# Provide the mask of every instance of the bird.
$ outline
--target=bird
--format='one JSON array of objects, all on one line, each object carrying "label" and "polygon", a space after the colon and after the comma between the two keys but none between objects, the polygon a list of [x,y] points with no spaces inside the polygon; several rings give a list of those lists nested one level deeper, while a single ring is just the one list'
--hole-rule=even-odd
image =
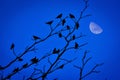
[{"label": "bird", "polygon": [[40,37],[33,35],[33,39],[36,40],[40,39]]},{"label": "bird", "polygon": [[70,15],[69,13],[70,18],[75,18],[75,16],[74,15],[70,13]]},{"label": "bird", "polygon": [[58,50],[55,48],[54,48],[52,53],[55,54],[60,52],[59,48]]},{"label": "bird", "polygon": [[73,41],[75,39],[75,35],[73,35],[72,38]]},{"label": "bird", "polygon": [[59,49],[55,52],[59,53],[60,51],[60,49]]},{"label": "bird", "polygon": [[70,30],[70,26],[68,25],[66,26],[67,30]]},{"label": "bird", "polygon": [[57,19],[62,17],[62,13],[61,13],[56,17]]},{"label": "bird", "polygon": [[38,62],[39,60],[39,59],[35,57],[31,59],[31,62],[34,64]]},{"label": "bird", "polygon": [[64,64],[63,63],[62,65],[58,67],[61,69],[65,68],[64,67]]},{"label": "bird", "polygon": [[51,25],[53,22],[53,20],[46,22],[46,24]]},{"label": "bird", "polygon": [[18,61],[23,61],[23,59],[19,57],[18,56]]},{"label": "bird", "polygon": [[14,43],[12,43],[10,49],[13,50],[15,46]]},{"label": "bird", "polygon": [[79,27],[79,25],[78,21],[75,25],[76,29],[80,28]]},{"label": "bird", "polygon": [[18,66],[17,68],[14,69],[13,72],[18,72],[19,70]]},{"label": "bird", "polygon": [[78,49],[79,46],[77,42],[75,42],[75,47],[74,45],[75,49]]},{"label": "bird", "polygon": [[28,64],[29,63],[26,63],[21,67],[26,68],[27,68]]},{"label": "bird", "polygon": [[22,58],[18,58],[18,61],[23,61],[23,59]]},{"label": "bird", "polygon": [[62,35],[60,32],[58,35],[61,39]]},{"label": "bird", "polygon": [[63,27],[66,22],[66,20],[64,18],[62,21],[62,25]]}]

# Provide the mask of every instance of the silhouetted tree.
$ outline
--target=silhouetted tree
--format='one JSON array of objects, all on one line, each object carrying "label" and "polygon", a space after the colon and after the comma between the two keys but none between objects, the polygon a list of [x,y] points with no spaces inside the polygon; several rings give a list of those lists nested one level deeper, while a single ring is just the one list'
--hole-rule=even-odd
[{"label": "silhouetted tree", "polygon": [[[25,62],[24,63],[17,67],[13,68],[12,72],[7,75],[0,74],[1,76],[0,75],[1,80],[13,79],[11,78],[21,71],[30,68],[31,66],[35,66],[31,68],[33,68],[33,71],[30,76],[23,76],[23,80],[36,80],[40,79],[44,80],[47,79],[48,75],[53,73],[54,72],[58,70],[62,70],[67,64],[71,63],[77,59],[78,58],[73,56],[73,58],[71,59],[63,58],[63,55],[69,50],[80,50],[78,49],[88,44],[88,42],[82,43],[80,44],[74,40],[81,39],[81,37],[85,37],[87,35],[82,34],[76,35],[76,33],[75,32],[79,30],[80,26],[80,20],[86,17],[90,16],[90,14],[84,15],[85,12],[88,7],[88,0],[83,0],[85,4],[85,5],[80,13],[80,16],[78,17],[71,13],[65,17],[63,17],[63,13],[60,13],[60,14],[56,16],[54,20],[51,20],[45,23],[46,24],[49,26],[50,30],[49,34],[44,38],[42,38],[38,36],[34,35],[32,36],[33,40],[33,43],[26,48],[20,55],[16,55],[16,52],[14,51],[15,45],[13,42],[10,48],[13,52],[16,58],[12,60],[7,64],[4,66],[0,65],[0,71],[4,71],[3,72],[8,68],[12,66],[14,65],[12,64],[18,64],[15,62],[19,61],[23,61]],[[64,39],[65,43],[65,45],[61,48],[54,47],[52,50],[44,54],[40,57],[36,56],[34,56],[28,61],[24,61],[23,56],[24,57],[28,57],[27,56],[26,54],[30,53],[28,52],[33,52],[37,50],[36,45],[40,45],[38,44],[43,43],[47,40],[52,37],[53,36],[54,36],[57,38],[59,38]],[[79,80],[82,80],[89,75],[93,73],[98,73],[100,72],[95,69],[103,64],[97,64],[89,71],[85,74],[83,74],[84,68],[89,61],[92,57],[87,58],[86,55],[87,55],[87,51],[85,51],[83,56],[81,60],[82,60],[82,64],[81,66],[73,64],[75,65],[72,65],[80,71],[80,76]],[[38,64],[43,61],[43,60],[47,60],[47,64]],[[69,25],[68,21],[71,20],[73,23],[73,25]],[[59,20],[59,22],[54,25],[52,24],[57,20]],[[53,56],[56,55],[54,59],[55,60],[51,60],[52,55]],[[36,67],[36,65],[43,65],[43,67]],[[72,42],[73,42],[75,41],[74,45],[71,46]],[[58,80],[58,78],[53,79],[56,80]],[[54,35],[58,35],[56,36]],[[47,69],[46,67],[47,65]],[[60,27],[62,28],[59,28]],[[59,30],[56,30],[57,29]]]}]

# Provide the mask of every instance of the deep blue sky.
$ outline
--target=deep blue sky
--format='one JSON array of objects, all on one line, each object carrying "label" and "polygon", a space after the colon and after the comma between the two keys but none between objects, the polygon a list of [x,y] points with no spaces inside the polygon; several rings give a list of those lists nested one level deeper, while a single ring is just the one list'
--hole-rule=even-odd
[{"label": "deep blue sky", "polygon": [[[22,51],[25,47],[27,45],[31,43],[32,39],[32,35],[38,35],[44,37],[46,34],[43,32],[48,30],[47,26],[44,24],[46,21],[54,19],[57,14],[62,13],[65,15],[69,14],[67,13],[72,13],[78,16],[81,9],[81,0],[0,0],[0,49],[0,64],[4,64],[5,63],[6,64],[8,60],[12,59],[11,54],[12,54],[9,49],[9,47],[13,41],[16,45],[16,51],[18,52]],[[103,78],[108,78],[108,80],[119,80],[120,78],[119,74],[120,70],[119,68],[120,66],[120,54],[119,50],[120,38],[119,36],[120,32],[120,21],[119,23],[120,16],[120,12],[119,5],[120,1],[118,0],[90,0],[89,5],[88,11],[85,13],[89,13],[93,15],[92,16],[83,20],[81,23],[82,27],[84,33],[88,35],[86,39],[89,43],[86,48],[91,50],[89,51],[91,51],[90,55],[92,55],[94,59],[94,62],[103,62],[106,64],[102,67],[102,71],[100,74],[96,75],[96,80],[100,80],[97,78],[105,79]],[[103,33],[96,35],[92,34],[89,30],[89,24],[91,21],[95,22],[103,28]],[[4,59],[4,63],[3,62]]]}]

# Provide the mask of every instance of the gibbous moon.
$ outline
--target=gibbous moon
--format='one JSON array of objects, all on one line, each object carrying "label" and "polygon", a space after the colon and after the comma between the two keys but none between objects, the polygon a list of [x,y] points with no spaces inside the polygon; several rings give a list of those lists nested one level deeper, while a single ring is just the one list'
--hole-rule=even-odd
[{"label": "gibbous moon", "polygon": [[99,34],[103,32],[103,29],[97,24],[93,22],[90,22],[89,28],[92,33],[95,34]]}]

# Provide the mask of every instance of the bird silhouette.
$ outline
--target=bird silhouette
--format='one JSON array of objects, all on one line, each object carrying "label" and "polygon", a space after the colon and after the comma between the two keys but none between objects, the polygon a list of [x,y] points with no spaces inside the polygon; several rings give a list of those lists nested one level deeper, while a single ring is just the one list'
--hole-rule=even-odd
[{"label": "bird silhouette", "polygon": [[40,39],[40,37],[33,35],[33,39],[36,40]]},{"label": "bird silhouette", "polygon": [[55,54],[59,53],[60,52],[59,48],[58,50],[55,48],[54,48],[52,53]]},{"label": "bird silhouette", "polygon": [[38,62],[39,60],[35,57],[31,59],[31,62],[34,64]]},{"label": "bird silhouette", "polygon": [[76,29],[80,28],[79,27],[79,25],[78,21],[75,25]]},{"label": "bird silhouette", "polygon": [[70,13],[70,15],[69,13],[70,18],[75,18],[75,16],[74,15]]},{"label": "bird silhouette", "polygon": [[77,42],[75,42],[75,47],[74,45],[75,49],[78,49],[79,46]]},{"label": "bird silhouette", "polygon": [[15,46],[14,43],[12,43],[10,49],[13,50]]},{"label": "bird silhouette", "polygon": [[18,57],[18,61],[23,61],[23,59]]},{"label": "bird silhouette", "polygon": [[46,22],[46,24],[51,25],[53,22],[53,20]]},{"label": "bird silhouette", "polygon": [[61,38],[62,37],[62,33],[60,33],[57,35]]},{"label": "bird silhouette", "polygon": [[68,25],[66,26],[67,30],[70,30],[70,26]]},{"label": "bird silhouette", "polygon": [[75,35],[73,35],[72,38],[73,41],[75,39]]},{"label": "bird silhouette", "polygon": [[62,21],[62,25],[63,27],[66,22],[66,20],[64,18]]},{"label": "bird silhouette", "polygon": [[63,69],[64,68],[64,64],[63,63],[60,67],[59,65],[59,69]]},{"label": "bird silhouette", "polygon": [[17,68],[14,69],[13,72],[18,72],[19,70],[18,66]]},{"label": "bird silhouette", "polygon": [[57,18],[62,18],[62,13],[61,13],[55,18],[59,19]]},{"label": "bird silhouette", "polygon": [[27,68],[28,67],[28,63],[27,63],[23,65],[23,68]]}]

